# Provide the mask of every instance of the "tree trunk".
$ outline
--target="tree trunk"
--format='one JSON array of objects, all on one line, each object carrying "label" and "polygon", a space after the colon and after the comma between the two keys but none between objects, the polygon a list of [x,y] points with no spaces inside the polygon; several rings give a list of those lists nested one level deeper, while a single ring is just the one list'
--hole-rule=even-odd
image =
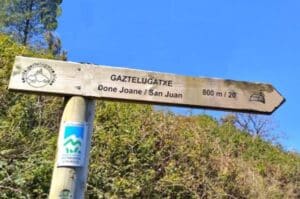
[{"label": "tree trunk", "polygon": [[30,21],[32,16],[33,4],[33,0],[30,0],[29,5],[27,9],[28,13],[29,13],[29,17],[27,19],[26,17],[25,25],[23,33],[24,35],[22,43],[23,45],[27,45],[29,36],[30,28]]}]

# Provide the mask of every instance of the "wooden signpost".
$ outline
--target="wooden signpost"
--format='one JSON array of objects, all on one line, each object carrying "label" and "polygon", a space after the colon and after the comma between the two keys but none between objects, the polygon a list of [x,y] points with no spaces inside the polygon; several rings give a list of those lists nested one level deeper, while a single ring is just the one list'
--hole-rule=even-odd
[{"label": "wooden signpost", "polygon": [[41,93],[58,95],[81,96],[95,98],[141,102],[153,104],[158,104],[195,107],[259,113],[270,114],[274,111],[284,102],[284,98],[277,91],[272,85],[210,78],[203,78],[179,76],[171,74],[167,74],[122,68],[97,65],[85,64],[33,58],[17,57],[13,69],[9,86],[10,90]]},{"label": "wooden signpost", "polygon": [[92,129],[92,125],[94,110],[94,99],[106,99],[153,104],[157,104],[225,110],[266,114],[272,114],[285,100],[275,88],[269,84],[255,83],[211,78],[179,76],[177,75],[115,67],[50,60],[34,58],[30,58],[18,56],[16,57],[9,85],[9,89],[13,91],[17,91],[41,94],[54,95],[71,96],[64,113],[61,124],[58,145],[57,159],[55,165],[50,193],[50,198],[83,198],[84,187],[86,182],[90,140]]}]

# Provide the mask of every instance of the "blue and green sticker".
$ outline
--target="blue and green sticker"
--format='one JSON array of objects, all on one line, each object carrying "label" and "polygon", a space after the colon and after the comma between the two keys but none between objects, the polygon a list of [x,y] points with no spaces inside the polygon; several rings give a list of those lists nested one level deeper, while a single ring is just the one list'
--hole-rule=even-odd
[{"label": "blue and green sticker", "polygon": [[86,124],[84,123],[66,122],[63,127],[63,131],[60,140],[59,154],[58,161],[58,166],[70,166],[79,167],[83,165],[84,152],[85,146],[85,138]]}]

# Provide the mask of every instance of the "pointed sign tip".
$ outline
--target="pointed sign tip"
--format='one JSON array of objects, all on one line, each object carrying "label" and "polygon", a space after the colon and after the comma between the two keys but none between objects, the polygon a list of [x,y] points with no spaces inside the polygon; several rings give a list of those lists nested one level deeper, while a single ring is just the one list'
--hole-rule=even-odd
[{"label": "pointed sign tip", "polygon": [[284,98],[280,93],[281,100],[278,104],[273,110],[270,114],[274,113],[274,112],[286,102],[286,98]]}]

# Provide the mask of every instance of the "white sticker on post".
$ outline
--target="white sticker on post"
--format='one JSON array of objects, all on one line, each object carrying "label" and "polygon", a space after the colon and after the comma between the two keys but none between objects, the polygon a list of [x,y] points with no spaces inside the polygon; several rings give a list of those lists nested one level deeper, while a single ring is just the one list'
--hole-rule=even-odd
[{"label": "white sticker on post", "polygon": [[58,157],[57,166],[83,167],[84,163],[84,157],[86,145],[86,131],[87,127],[86,123],[72,122],[65,122],[61,128],[62,132],[60,132],[58,152]]}]

